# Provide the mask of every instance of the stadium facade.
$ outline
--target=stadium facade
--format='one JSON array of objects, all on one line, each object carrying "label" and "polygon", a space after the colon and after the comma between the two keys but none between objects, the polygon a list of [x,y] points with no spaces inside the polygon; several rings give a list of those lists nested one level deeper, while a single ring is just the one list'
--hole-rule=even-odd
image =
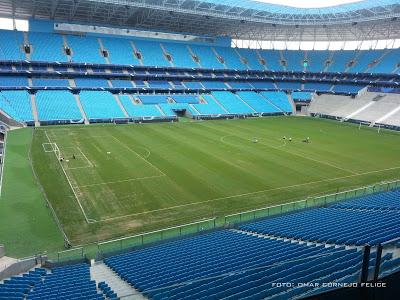
[{"label": "stadium facade", "polygon": [[[20,180],[23,186],[30,180],[46,203],[43,220],[32,213],[20,222],[23,229],[25,220],[39,225],[34,229],[42,232],[48,218],[69,250],[18,261],[8,257],[0,245],[0,261],[6,262],[0,270],[0,299],[295,299],[327,296],[345,291],[348,297],[363,298],[362,284],[390,283],[400,270],[400,199],[396,147],[400,122],[400,2],[393,0],[363,1],[331,7],[304,9],[247,0],[156,1],[40,0],[5,0],[0,5],[0,16],[14,19],[14,30],[0,30],[0,118],[3,142],[29,127],[24,148],[16,139],[9,141],[11,157],[22,156],[31,177]],[[247,146],[248,141],[270,150],[286,166],[291,159],[319,165],[318,175],[295,171],[277,176],[303,175],[314,181],[296,182],[286,187],[305,190],[292,192],[294,197],[305,194],[308,183],[316,185],[314,196],[304,200],[260,208],[260,204],[243,213],[220,216],[214,210],[231,211],[226,208],[207,206],[207,213],[190,211],[191,202],[180,203],[174,196],[193,197],[181,186],[173,185],[169,170],[181,172],[181,178],[197,176],[196,187],[214,177],[216,184],[206,192],[214,197],[199,202],[207,203],[261,193],[240,187],[236,169],[227,175],[226,186],[218,185],[219,166],[198,151],[200,163],[185,155],[196,142],[195,134],[218,155],[225,151],[238,160],[225,164],[243,171],[242,184],[267,184],[268,192],[281,192],[277,182],[261,182],[265,151]],[[379,152],[383,156],[367,166],[361,158],[358,166],[346,156],[357,155],[358,145],[352,145],[353,155],[326,148],[321,141],[338,148],[338,141],[324,140],[325,128],[337,139],[343,134],[349,142],[353,128],[339,123],[306,123],[305,127],[321,126],[313,154],[303,147],[313,142],[306,132],[297,133],[293,123],[284,131],[270,135],[270,140],[258,136],[270,123],[249,123],[245,120],[229,129],[213,124],[202,132],[191,129],[192,139],[176,132],[185,127],[150,127],[149,131],[135,130],[136,137],[117,124],[166,122],[170,124],[208,120],[243,119],[288,119],[295,114],[313,121],[312,117],[355,123],[366,130],[358,140],[378,152],[367,153],[362,159],[370,159]],[[139,223],[145,228],[155,228],[136,216],[156,213],[150,217],[160,224],[177,224],[161,222],[163,211],[172,208],[185,209],[178,219],[189,220],[189,224],[115,240],[98,242],[103,238],[123,236]],[[10,243],[7,238],[15,233],[10,229],[0,230],[0,244],[3,237],[6,248],[23,253],[24,233],[15,232],[21,241]],[[149,139],[149,133],[160,139],[153,150],[135,138]],[[190,172],[178,167],[177,155],[194,165]],[[28,20],[29,31],[16,30],[16,20]],[[6,199],[16,184],[6,176]],[[239,184],[238,193],[233,196],[223,190]],[[383,140],[375,140],[375,128],[385,131]],[[296,134],[305,136],[292,142],[298,149],[286,148]],[[91,126],[98,123],[113,124],[119,128]],[[392,144],[377,150],[378,144],[390,140]],[[339,289],[348,285],[356,286],[355,292]],[[238,201],[232,211],[248,207]],[[388,287],[386,296],[396,293],[394,285]],[[94,136],[77,132],[93,128]],[[181,154],[173,146],[179,143],[186,152]],[[350,166],[331,159],[333,153]],[[315,196],[333,189],[337,192],[321,197]],[[171,160],[162,156],[169,150],[173,154]],[[223,149],[212,149],[215,142],[221,143]],[[249,166],[261,176],[256,177],[248,171]],[[342,193],[339,187],[357,187]],[[287,157],[280,157],[274,152],[282,150]],[[48,250],[40,246],[27,252]],[[148,187],[140,181],[154,180]],[[171,200],[171,207],[158,202]],[[96,246],[78,245],[96,241]],[[3,149],[2,165],[7,167]]]}]

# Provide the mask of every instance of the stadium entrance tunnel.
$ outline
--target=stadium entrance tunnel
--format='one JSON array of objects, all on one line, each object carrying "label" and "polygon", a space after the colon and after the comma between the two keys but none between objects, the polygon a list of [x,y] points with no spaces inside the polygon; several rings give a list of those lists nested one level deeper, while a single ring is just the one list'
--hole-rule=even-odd
[{"label": "stadium entrance tunnel", "polygon": [[173,109],[173,112],[179,117],[188,117],[189,115],[187,113],[186,109]]}]

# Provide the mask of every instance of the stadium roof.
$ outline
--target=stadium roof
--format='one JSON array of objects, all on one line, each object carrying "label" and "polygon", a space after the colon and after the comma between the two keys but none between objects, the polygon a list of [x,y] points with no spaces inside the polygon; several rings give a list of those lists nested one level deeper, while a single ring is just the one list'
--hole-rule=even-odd
[{"label": "stadium roof", "polygon": [[66,22],[77,22],[89,24],[115,25],[154,30],[218,36],[226,36],[245,39],[290,40],[326,40],[394,38],[400,37],[400,0],[367,0],[330,7],[318,8],[298,8],[261,2],[253,0],[104,0],[2,0],[0,4],[0,15],[5,17],[50,19]]}]

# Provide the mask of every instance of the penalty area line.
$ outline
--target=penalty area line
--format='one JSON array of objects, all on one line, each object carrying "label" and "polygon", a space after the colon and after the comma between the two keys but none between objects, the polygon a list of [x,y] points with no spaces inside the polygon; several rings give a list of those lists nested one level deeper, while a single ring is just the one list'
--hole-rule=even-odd
[{"label": "penalty area line", "polygon": [[156,175],[152,176],[142,177],[136,178],[132,178],[123,180],[106,182],[101,183],[87,184],[89,185],[76,186],[76,188],[84,188],[89,187],[102,185],[106,185],[120,183],[126,182],[143,180],[159,178],[164,177],[166,177],[166,175]]},{"label": "penalty area line", "polygon": [[[72,191],[83,215],[85,219],[88,224],[97,222],[96,220],[88,218],[88,217],[82,205],[76,192],[64,167],[61,161],[56,157],[56,159],[60,165],[66,178],[69,185]],[[47,130],[45,130],[45,134],[49,142],[50,144],[51,142],[51,141],[47,132]]]},{"label": "penalty area line", "polygon": [[349,178],[355,177],[387,171],[400,169],[400,166],[394,167],[385,169],[370,171],[362,173],[355,174],[339,177],[330,178],[314,181],[303,183],[280,187],[268,189],[252,192],[234,195],[223,197],[211,199],[199,202],[193,202],[159,209],[137,213],[114,217],[104,219],[100,217],[100,220],[96,220],[94,223],[111,221],[130,217],[148,214],[151,213],[168,210],[185,207],[201,204],[217,201],[236,198],[246,196],[261,194],[266,192],[282,190],[290,188],[310,185],[318,183],[327,182]]}]

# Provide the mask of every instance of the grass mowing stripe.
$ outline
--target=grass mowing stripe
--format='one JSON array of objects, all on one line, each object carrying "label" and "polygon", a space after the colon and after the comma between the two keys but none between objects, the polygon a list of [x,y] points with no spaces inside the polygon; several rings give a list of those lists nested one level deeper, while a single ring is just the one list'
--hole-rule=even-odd
[{"label": "grass mowing stripe", "polygon": [[7,132],[7,141],[6,145],[7,159],[4,166],[3,181],[3,189],[0,201],[0,242],[5,245],[6,255],[14,257],[23,257],[47,251],[57,251],[63,249],[63,240],[61,232],[58,229],[32,171],[29,155],[32,140],[33,128],[24,128]]}]

